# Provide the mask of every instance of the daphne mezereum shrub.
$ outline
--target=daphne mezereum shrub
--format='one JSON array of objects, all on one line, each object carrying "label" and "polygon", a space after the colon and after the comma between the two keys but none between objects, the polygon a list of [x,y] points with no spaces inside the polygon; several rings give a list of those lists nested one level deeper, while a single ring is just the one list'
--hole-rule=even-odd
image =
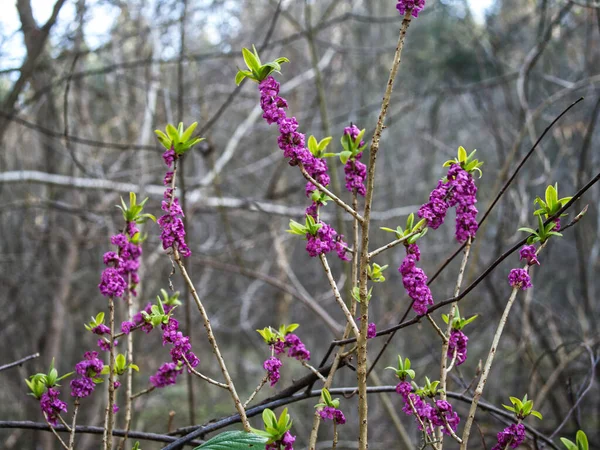
[{"label": "daphne mezereum shrub", "polygon": [[[443,449],[444,441],[467,450],[476,411],[492,368],[495,354],[510,312],[519,292],[533,287],[529,271],[540,264],[540,254],[549,240],[560,237],[560,217],[573,202],[572,197],[558,198],[558,185],[548,186],[544,198],[535,198],[537,228],[521,228],[528,236],[517,246],[522,266],[509,270],[507,286],[511,291],[471,398],[448,390],[448,373],[468,361],[466,326],[472,329],[477,315],[466,317],[457,304],[483,277],[462,291],[462,280],[479,227],[476,176],[482,177],[482,163],[460,145],[456,158],[442,163],[448,169],[419,209],[408,216],[404,226],[381,229],[393,233],[394,239],[381,248],[369,249],[372,199],[376,183],[376,158],[407,29],[425,5],[425,0],[398,0],[396,8],[404,17],[380,114],[368,146],[365,132],[352,123],[342,130],[337,150],[330,135],[321,139],[303,134],[301,124],[289,113],[290,103],[280,95],[279,76],[286,57],[263,64],[256,49],[241,51],[247,68],[238,72],[235,82],[239,84],[246,79],[257,83],[257,95],[266,123],[278,127],[272,138],[291,168],[307,180],[303,191],[309,201],[301,223],[291,219],[288,232],[306,241],[307,260],[319,260],[338,306],[344,331],[334,343],[333,362],[326,360],[317,367],[310,364],[311,352],[302,341],[298,324],[267,326],[257,331],[264,341],[264,374],[247,400],[242,402],[212,329],[207,311],[181,259],[192,254],[182,219],[185,213],[177,196],[177,178],[180,159],[203,138],[193,136],[196,126],[167,125],[165,132],[155,131],[164,151],[162,157],[167,169],[162,181],[165,187],[160,219],[143,212],[147,199],[138,204],[135,193],[119,206],[123,216],[122,231],[107,239],[111,247],[102,257],[105,268],[100,275],[99,292],[107,301],[107,311],[99,311],[84,327],[90,332],[88,348],[82,349],[83,357],[71,373],[59,376],[53,362],[47,373],[37,373],[26,380],[32,396],[38,400],[44,420],[66,450],[76,449],[77,410],[103,387],[106,395],[102,449],[112,450],[115,422],[122,423],[125,437],[119,441],[119,449],[125,448],[132,421],[133,399],[176,384],[185,370],[206,384],[229,392],[236,414],[224,422],[241,423],[243,431],[224,431],[198,447],[205,450],[259,448],[270,450],[292,450],[296,440],[307,441],[309,450],[315,450],[321,422],[333,428],[332,448],[337,447],[340,434],[348,441],[358,429],[358,449],[368,449],[369,402],[368,367],[369,342],[426,318],[438,334],[441,349],[439,381],[430,374],[414,372],[409,358],[398,357],[398,365],[390,368],[399,380],[387,390],[398,394],[395,404],[420,431],[419,448]],[[169,291],[162,289],[156,300],[137,312],[131,305],[140,281],[139,273],[144,239],[138,225],[157,222],[148,232],[158,234],[166,254],[183,279],[202,318],[208,343],[223,377],[218,381],[203,374],[201,362],[176,318],[181,303],[168,278]],[[419,265],[430,256],[422,253],[417,242],[444,225],[450,211],[454,209],[454,237],[464,251],[452,298],[436,302],[429,287],[429,277]],[[398,326],[378,332],[375,323],[369,321],[369,304],[377,298],[376,284],[385,282],[384,270],[392,263],[399,264],[398,269],[407,298],[406,309],[417,314]],[[493,450],[516,448],[540,432],[526,422],[528,416],[543,419],[526,395],[522,399],[510,397],[511,405],[503,405],[508,426],[498,430]],[[169,350],[169,357],[148,376],[148,387],[139,393],[132,393],[133,372],[140,371],[134,361],[132,337],[135,332],[143,338],[157,329],[162,334],[162,346]],[[286,407],[278,416],[271,410],[298,399],[296,392],[307,387],[303,399],[312,398],[314,382],[320,384],[310,435],[298,439]],[[297,364],[306,369],[306,382],[286,397],[250,407],[258,391],[278,388],[283,382],[280,371],[284,364]],[[353,234],[347,239],[322,219],[324,207],[338,207],[353,218]],[[332,252],[351,268],[351,288],[346,296],[339,290],[327,258]],[[354,357],[358,386],[347,389],[336,387],[335,373]],[[358,422],[348,426],[343,402],[334,395],[358,391]],[[340,161],[345,175],[345,192],[334,192],[328,170]],[[374,259],[400,244],[406,250],[404,259],[380,266]],[[175,449],[205,432],[203,427],[180,438],[165,435],[163,440],[172,441],[164,449]],[[568,450],[588,450],[587,436],[579,431],[576,444],[563,437],[563,443]],[[116,318],[115,305],[120,300],[128,305],[127,317]],[[68,378],[73,406],[68,406],[60,381]],[[248,418],[262,413],[262,427],[253,429]],[[455,399],[470,404],[468,414],[460,414]],[[440,316],[445,325],[439,325],[434,313],[445,306],[449,310]],[[126,389],[124,404],[118,405],[116,391]],[[579,214],[564,230],[582,218]],[[66,441],[57,431],[69,433]],[[508,251],[497,263],[510,256]],[[137,441],[132,449],[141,449]]]}]

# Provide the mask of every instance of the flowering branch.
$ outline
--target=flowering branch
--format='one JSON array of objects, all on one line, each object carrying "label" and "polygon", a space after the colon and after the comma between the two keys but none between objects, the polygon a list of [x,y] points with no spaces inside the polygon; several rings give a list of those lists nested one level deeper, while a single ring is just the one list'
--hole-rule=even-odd
[{"label": "flowering branch", "polygon": [[369,253],[368,257],[370,261],[373,257],[374,257],[383,252],[400,244],[405,242],[406,241],[411,237],[419,233],[420,230],[411,233],[407,235],[393,241]]},{"label": "flowering branch", "polygon": [[[479,382],[476,388],[462,436],[461,450],[465,450],[470,433],[472,424],[474,419],[478,403],[482,395],[498,346],[499,341],[508,318],[509,314],[518,292],[522,287],[515,284],[512,291],[499,323],[495,334],[492,343],[484,368],[481,374]],[[546,246],[547,240],[538,247],[536,255]],[[527,263],[525,270],[530,266]]]},{"label": "flowering branch", "polygon": [[[450,371],[456,359],[457,351],[456,347],[451,364],[447,367],[448,350],[449,342],[446,338],[442,347],[440,370],[440,385],[441,399],[446,401],[446,394],[445,396],[447,375]],[[457,279],[454,293],[454,297],[458,296],[462,282],[471,247],[471,240],[470,236],[466,243],[463,257]],[[451,304],[448,316],[448,322],[446,332],[446,336],[450,336],[453,320],[455,316],[455,310],[456,302]]]},{"label": "flowering branch", "polygon": [[61,444],[66,450],[69,450],[69,448],[63,440],[58,434],[54,427],[52,425],[49,421],[47,416],[45,412],[43,414],[46,422],[50,428],[51,432],[54,434]]},{"label": "flowering branch", "polygon": [[362,226],[362,240],[360,262],[359,292],[361,300],[360,310],[361,320],[361,329],[358,337],[358,367],[357,374],[359,393],[359,450],[368,450],[368,418],[367,389],[367,343],[368,321],[367,280],[368,276],[367,269],[369,258],[368,244],[370,219],[374,188],[376,161],[381,136],[384,126],[385,117],[389,106],[393,86],[401,60],[401,55],[407,30],[411,20],[411,11],[409,10],[404,16],[393,61],[376,128],[371,141],[370,154],[367,177],[365,203]]},{"label": "flowering branch", "polygon": [[109,309],[109,322],[110,334],[109,365],[108,388],[108,400],[105,412],[105,423],[104,421],[105,432],[103,436],[103,446],[105,450],[111,450],[112,446],[112,431],[114,424],[114,415],[113,406],[115,402],[114,372],[115,362],[115,356],[114,352],[115,348],[114,330],[115,318],[115,311],[114,300],[112,296],[108,297]]}]

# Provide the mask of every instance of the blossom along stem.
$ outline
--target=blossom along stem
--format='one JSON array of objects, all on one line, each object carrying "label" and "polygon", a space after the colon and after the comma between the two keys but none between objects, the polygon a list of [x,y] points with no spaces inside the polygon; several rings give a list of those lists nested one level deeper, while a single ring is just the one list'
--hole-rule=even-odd
[{"label": "blossom along stem", "polygon": [[207,333],[209,342],[212,348],[221,370],[225,379],[225,384],[234,402],[236,409],[240,415],[241,420],[245,431],[250,432],[250,426],[243,406],[240,400],[216,341],[208,315],[187,272],[177,249],[173,247],[173,256],[176,263],[180,270],[182,276],[189,289],[203,320],[205,329]]},{"label": "blossom along stem", "polygon": [[385,119],[389,105],[394,83],[401,60],[401,56],[407,31],[411,20],[410,14],[406,14],[402,23],[392,65],[376,127],[371,142],[367,178],[365,202],[362,226],[362,236],[360,262],[359,293],[361,300],[360,308],[362,333],[358,335],[357,341],[358,347],[358,360],[357,377],[359,393],[359,431],[358,450],[368,450],[368,414],[367,391],[367,329],[368,325],[367,280],[368,275],[367,268],[369,257],[368,245],[369,241],[369,228],[374,188],[376,161],[381,136],[384,126]]},{"label": "blossom along stem", "polygon": [[302,359],[301,364],[308,369],[314,374],[322,381],[325,383],[327,382],[327,379],[317,370],[311,365],[304,360],[303,361]]},{"label": "blossom along stem", "polygon": [[381,253],[400,244],[405,242],[408,239],[423,230],[419,229],[414,232],[393,241],[371,252],[368,256],[369,260]]},{"label": "blossom along stem", "polygon": [[[478,384],[474,393],[469,412],[463,432],[460,450],[466,450],[467,444],[478,403],[481,397],[497,350],[498,344],[507,321],[512,306],[520,289],[520,286],[514,286],[494,336],[490,350]],[[537,255],[545,247],[548,241],[546,241],[538,247]],[[525,269],[530,268],[526,264]]]},{"label": "blossom along stem", "polygon": [[[442,349],[440,369],[440,394],[441,400],[446,400],[446,396],[445,392],[447,387],[447,375],[451,370],[456,359],[457,351],[454,352],[453,358],[451,364],[447,367],[447,356],[449,341],[445,339]],[[471,247],[472,239],[469,237],[466,243],[457,279],[454,293],[454,297],[458,296],[462,282]],[[448,323],[446,329],[446,336],[449,337],[452,329],[452,324],[455,314],[456,301],[450,305],[448,317]]]},{"label": "blossom along stem", "polygon": [[[132,332],[142,328],[146,323],[147,322],[143,322],[131,328],[130,327],[128,335],[129,334],[133,333]],[[121,337],[126,335],[126,333],[122,332],[115,334],[114,338],[117,339]],[[130,320],[131,322],[131,317]]]},{"label": "blossom along stem", "polygon": [[[235,407],[239,414],[245,431],[249,433],[251,429],[246,415],[245,410],[241,402],[222,356],[212,329],[208,315],[188,274],[179,252],[174,243],[172,247],[173,253],[173,258],[191,294],[202,317],[207,336],[218,363],[225,379],[225,385],[229,391],[234,403]],[[174,163],[171,184],[173,195],[170,201],[174,201],[174,195],[176,183],[177,167],[176,163],[178,159],[174,159]]]},{"label": "blossom along stem", "polygon": [[54,434],[61,444],[66,450],[69,450],[69,448],[65,442],[63,440],[58,434],[52,425],[49,421],[47,416],[45,412],[43,414],[46,422],[50,428],[51,432]]},{"label": "blossom along stem", "polygon": [[[335,354],[333,362],[323,388],[330,389],[336,372],[342,359],[355,352],[356,347],[353,347],[350,352],[345,353],[343,344]],[[321,418],[319,412],[315,411],[313,419],[313,425],[309,439],[308,450],[315,450]],[[352,253],[352,258],[351,281],[352,279],[351,289],[358,284],[358,251]],[[356,250],[359,242],[359,221],[355,218],[353,222],[353,246]],[[342,339],[345,339],[349,337],[353,330],[351,323],[347,322]],[[356,211],[358,207],[358,200],[356,192],[353,192],[352,201],[352,209]],[[352,302],[350,309],[351,318],[356,316],[356,302]]]},{"label": "blossom along stem", "polygon": [[347,212],[353,217],[361,223],[365,222],[364,221],[363,217],[355,210],[313,178],[306,170],[300,162],[298,165],[304,177],[318,188],[322,192],[331,198],[334,203],[335,203]]},{"label": "blossom along stem", "polygon": [[[132,419],[132,399],[131,399],[133,387],[133,370],[131,366],[133,363],[133,333],[129,332],[127,336],[127,362],[129,366],[127,370],[126,384],[125,409],[125,424],[124,428],[126,433],[130,430]],[[131,274],[128,274],[128,288],[126,291],[126,298],[128,315],[127,315],[129,323],[133,321],[134,311],[132,294],[129,288],[131,285]],[[119,444],[119,450],[124,450],[127,440],[127,433],[126,436],[122,438]]]},{"label": "blossom along stem", "polygon": [[156,387],[155,386],[151,386],[148,388],[131,395],[131,397],[130,397],[132,400],[141,396],[149,393],[156,389]]},{"label": "blossom along stem", "polygon": [[76,422],[80,401],[79,397],[76,397],[74,402],[74,406],[72,424],[70,430],[69,442],[68,447],[69,450],[75,450],[75,442],[76,426]]},{"label": "blossom along stem", "polygon": [[108,396],[108,400],[105,412],[105,425],[104,423],[105,432],[103,438],[103,444],[104,450],[112,450],[112,432],[114,425],[114,415],[113,406],[115,402],[114,372],[115,362],[114,334],[115,310],[114,300],[112,296],[108,298],[109,308],[110,347],[109,356]]},{"label": "blossom along stem", "polygon": [[193,368],[185,356],[182,356],[184,360],[189,371],[196,376],[209,383],[224,389],[229,389],[227,384],[222,383],[212,379],[209,377],[204,375]]},{"label": "blossom along stem", "polygon": [[254,398],[262,388],[267,383],[268,379],[268,375],[265,375],[260,382],[248,399],[243,405],[244,408],[247,408],[248,405]]},{"label": "blossom along stem", "polygon": [[330,285],[333,291],[335,299],[342,310],[346,318],[347,322],[351,326],[353,331],[356,336],[359,336],[359,330],[355,321],[351,313],[348,309],[341,296],[334,279],[329,265],[327,259],[325,255],[321,254],[319,256],[327,277]]}]

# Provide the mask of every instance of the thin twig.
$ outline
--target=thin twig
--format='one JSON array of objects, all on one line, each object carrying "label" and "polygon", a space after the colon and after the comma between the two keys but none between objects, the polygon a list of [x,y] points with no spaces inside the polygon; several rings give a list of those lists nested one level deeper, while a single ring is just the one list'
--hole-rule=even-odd
[{"label": "thin twig", "polygon": [[426,317],[433,327],[437,333],[441,338],[443,343],[445,344],[449,341],[447,337],[437,324],[430,314],[426,314]]},{"label": "thin twig", "polygon": [[303,361],[302,359],[301,364],[308,369],[313,373],[322,381],[325,383],[327,382],[327,379],[316,369],[304,360]]},{"label": "thin twig", "polygon": [[131,397],[130,397],[132,400],[141,396],[149,393],[156,389],[156,387],[155,386],[151,386],[146,389],[143,390],[131,395]]},{"label": "thin twig", "polygon": [[53,434],[54,434],[61,444],[66,450],[69,450],[69,448],[63,440],[58,434],[54,427],[50,423],[47,416],[45,412],[43,414],[45,420]]},{"label": "thin twig", "polygon": [[105,419],[104,423],[105,431],[103,438],[103,446],[104,450],[111,450],[112,446],[112,431],[114,424],[114,415],[113,406],[115,402],[114,372],[115,362],[114,328],[115,320],[115,309],[113,296],[109,297],[109,315],[110,337],[109,365],[108,388],[108,400],[105,412]]},{"label": "thin twig", "polygon": [[76,397],[75,401],[74,402],[74,407],[72,423],[70,431],[69,443],[68,448],[70,450],[74,450],[75,448],[76,423],[77,414],[79,409],[80,401],[79,397]]},{"label": "thin twig", "polygon": [[422,230],[416,230],[416,231],[393,241],[373,251],[368,255],[369,259],[370,260],[377,255],[404,242],[411,237],[421,231]]},{"label": "thin twig", "polygon": [[268,380],[268,375],[265,375],[262,379],[261,381],[247,400],[243,405],[245,409],[248,405],[254,398],[266,383]]},{"label": "thin twig", "polygon": [[11,368],[17,366],[19,366],[28,361],[32,359],[39,358],[40,354],[36,352],[35,354],[29,355],[16,361],[0,366],[0,372]]},{"label": "thin twig", "polygon": [[209,383],[224,389],[228,389],[228,385],[217,381],[212,379],[209,377],[204,375],[197,371],[191,366],[189,362],[185,356],[183,356],[183,360],[184,359],[188,369],[191,373],[205,381]]},{"label": "thin twig", "polygon": [[313,178],[305,169],[302,164],[298,164],[299,167],[303,175],[307,180],[313,184],[322,192],[331,198],[331,200],[347,212],[353,217],[361,223],[365,222],[364,221],[363,217],[359,214],[350,206]]},{"label": "thin twig", "polygon": [[352,315],[348,309],[341,296],[336,283],[334,279],[326,257],[322,253],[319,257],[322,264],[330,285],[333,291],[335,299],[338,304],[342,310],[346,318],[347,322],[351,326],[355,336],[359,336],[359,330],[355,321]]}]

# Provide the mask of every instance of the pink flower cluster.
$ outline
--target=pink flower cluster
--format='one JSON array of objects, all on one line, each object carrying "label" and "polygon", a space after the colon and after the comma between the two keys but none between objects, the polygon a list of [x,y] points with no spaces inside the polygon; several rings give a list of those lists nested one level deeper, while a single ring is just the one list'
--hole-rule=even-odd
[{"label": "pink flower cluster", "polygon": [[324,406],[319,412],[320,417],[324,420],[333,420],[335,424],[342,425],[346,423],[346,419],[342,411],[336,408],[328,406]]},{"label": "pink flower cluster", "polygon": [[[125,234],[121,233],[110,237],[111,244],[117,246],[118,252],[111,251],[107,252],[103,255],[103,261],[107,268],[103,271],[99,288],[102,294],[107,297],[121,297],[124,293],[128,286],[127,280],[131,279],[130,291],[134,296],[138,293],[134,290],[139,281],[138,271],[140,264],[140,258],[142,254],[142,250],[141,246],[130,241],[139,231],[133,222],[127,222],[126,227]],[[96,334],[102,334],[95,331]]]},{"label": "pink flower cluster", "polygon": [[401,15],[405,15],[407,11],[411,11],[411,12],[414,17],[418,17],[418,13],[424,8],[425,4],[425,0],[398,0],[398,5],[397,3],[396,8]]},{"label": "pink flower cluster", "polygon": [[497,434],[497,438],[498,442],[491,450],[504,450],[509,446],[514,449],[520,446],[524,440],[526,435],[526,431],[524,425],[519,423],[520,424],[513,424],[506,428],[502,431]]},{"label": "pink flower cluster", "polygon": [[462,364],[466,361],[467,357],[467,349],[468,337],[460,330],[452,329],[449,339],[447,355],[450,360],[452,360],[456,351],[456,358],[455,363],[457,366]]},{"label": "pink flower cluster", "polygon": [[95,388],[95,382],[92,380],[102,372],[104,366],[103,362],[98,357],[98,353],[94,351],[89,351],[84,353],[84,359],[75,365],[75,371],[79,376],[78,378],[71,380],[70,384],[71,390],[71,396],[75,397],[84,398],[92,394]]},{"label": "pink flower cluster", "polygon": [[274,386],[280,378],[280,369],[283,364],[279,358],[273,357],[268,358],[270,359],[265,360],[263,364],[263,368],[267,371],[267,377],[270,383],[270,386]]},{"label": "pink flower cluster", "polygon": [[282,438],[270,444],[266,444],[265,450],[279,450],[283,447],[284,450],[293,450],[293,444],[295,441],[296,437],[292,435],[288,430],[282,437]]},{"label": "pink flower cluster", "polygon": [[508,277],[510,286],[514,288],[517,287],[521,289],[521,290],[525,290],[533,286],[532,285],[528,271],[525,269],[520,268],[516,268],[511,270]]},{"label": "pink flower cluster", "polygon": [[183,373],[183,367],[176,364],[172,362],[168,362],[161,365],[156,374],[151,376],[149,380],[151,384],[157,388],[162,388],[176,383],[177,377],[179,374]]},{"label": "pink flower cluster", "polygon": [[42,411],[46,417],[49,423],[53,425],[53,426],[57,425],[58,417],[61,412],[67,412],[67,404],[59,399],[60,391],[56,388],[49,388],[40,398],[40,406]]},{"label": "pink flower cluster", "polygon": [[416,267],[416,262],[420,260],[420,250],[416,244],[412,244],[406,248],[407,254],[398,270],[402,275],[403,284],[409,296],[413,301],[413,309],[417,314],[422,315],[426,314],[428,307],[434,303],[432,295],[427,283],[428,278],[421,268]]},{"label": "pink flower cluster", "polygon": [[[355,192],[361,196],[365,196],[366,190],[364,183],[367,173],[367,169],[366,165],[360,162],[363,152],[359,152],[355,157],[348,160],[344,167],[346,185],[345,186],[349,192]],[[361,131],[353,124],[351,126],[344,129],[344,134],[350,136],[354,141]],[[359,145],[361,147],[365,144],[362,140]]]},{"label": "pink flower cluster", "polygon": [[[160,237],[163,245],[163,249],[167,250],[173,248],[179,251],[182,256],[187,257],[192,254],[185,241],[186,233],[183,224],[182,218],[184,214],[179,203],[178,199],[174,197],[174,190],[172,186],[173,178],[173,171],[167,171],[163,180],[163,183],[166,187],[164,194],[164,198],[161,205],[161,209],[167,213],[159,218],[157,222],[161,229],[161,233]],[[175,150],[172,148],[163,154],[163,158],[168,167],[171,168],[176,158]]]},{"label": "pink flower cluster", "polygon": [[[270,124],[276,123],[279,128],[278,144],[285,157],[289,159],[289,164],[293,166],[301,164],[310,175],[319,183],[324,186],[328,186],[330,182],[327,163],[324,159],[315,157],[306,147],[305,135],[297,131],[299,126],[295,117],[287,117],[286,109],[288,105],[287,101],[279,95],[280,84],[271,75],[259,83],[261,97],[260,102],[263,113],[263,118]],[[323,225],[316,236],[307,236],[307,241],[306,249],[310,256],[315,257],[335,250],[342,260],[350,260],[345,249],[347,245],[343,242],[343,236],[338,234],[334,229],[323,221],[318,222]],[[306,213],[317,219],[320,203],[314,202],[307,208]],[[309,181],[305,189],[306,195],[310,197],[316,187]]]},{"label": "pink flower cluster", "polygon": [[[444,400],[439,400],[435,401],[433,406],[426,402],[418,395],[412,392],[411,384],[407,381],[401,381],[396,387],[397,393],[402,396],[405,403],[403,410],[407,415],[412,415],[416,414],[420,420],[417,420],[418,427],[421,431],[425,431],[429,434],[433,432],[433,427],[440,427],[444,434],[450,435],[448,428],[449,426],[455,433],[460,420],[458,414],[454,412],[451,404]],[[426,430],[423,430],[421,423],[425,424]]]},{"label": "pink flower cluster", "polygon": [[[300,362],[310,360],[310,352],[302,342],[298,336],[292,333],[288,333],[283,339],[279,339],[272,343],[271,345],[273,352],[277,355],[285,354],[286,350],[288,357],[297,359]],[[273,356],[263,362],[263,367],[267,372],[268,379],[272,387],[276,384],[280,377],[279,371],[283,364],[281,360],[277,357]]]},{"label": "pink flower cluster", "polygon": [[536,250],[535,246],[531,245],[526,245],[521,248],[519,253],[520,255],[520,260],[521,260],[525,259],[529,265],[531,265],[535,264],[540,265],[540,263],[538,259],[537,258]]},{"label": "pink flower cluster", "polygon": [[459,164],[451,164],[447,174],[447,181],[440,180],[437,186],[431,193],[428,202],[421,206],[418,212],[418,216],[427,220],[427,226],[433,229],[439,228],[443,223],[448,209],[456,206],[456,224],[455,235],[458,242],[464,242],[470,237],[474,237],[478,229],[478,224],[476,218],[478,211],[475,206],[477,189],[471,174],[461,168]]}]

